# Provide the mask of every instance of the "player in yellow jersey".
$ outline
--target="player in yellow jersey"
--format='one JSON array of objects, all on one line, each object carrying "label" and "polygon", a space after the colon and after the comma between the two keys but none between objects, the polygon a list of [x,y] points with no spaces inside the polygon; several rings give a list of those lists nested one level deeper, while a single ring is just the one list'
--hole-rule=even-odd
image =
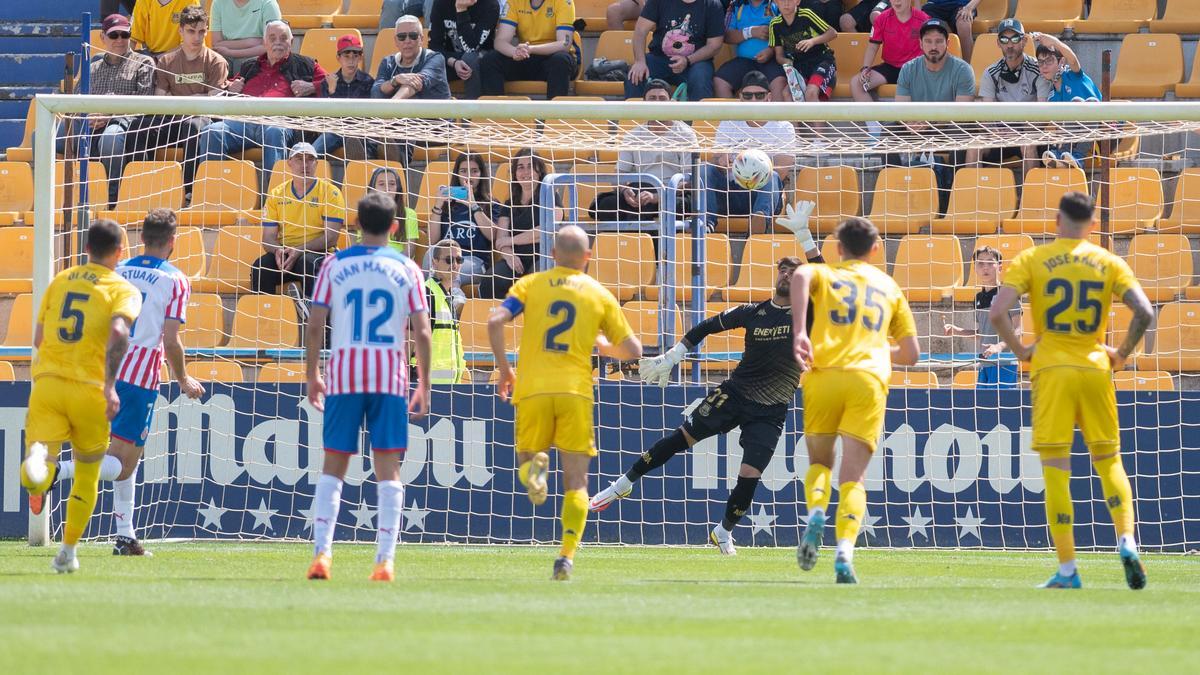
[{"label": "player in yellow jersey", "polygon": [[[867,507],[863,480],[883,427],[888,386],[892,365],[913,365],[920,356],[914,319],[904,295],[893,279],[867,261],[881,243],[875,225],[863,218],[849,218],[835,230],[841,263],[800,266],[793,274],[791,285],[795,355],[802,368],[811,371],[802,379],[804,427],[810,465],[804,481],[808,519],[796,556],[800,565],[806,572],[815,566],[830,498],[830,483],[835,457],[835,442],[840,435],[842,442],[836,534],[837,550],[834,568],[837,583],[858,583],[852,564],[854,545]],[[807,327],[808,312],[813,312],[811,335]]]},{"label": "player in yellow jersey", "polygon": [[[1033,447],[1042,459],[1048,524],[1061,566],[1042,588],[1081,588],[1075,561],[1073,505],[1070,494],[1070,453],[1076,425],[1080,428],[1101,484],[1118,538],[1118,550],[1130,589],[1144,588],[1147,578],[1136,547],[1131,486],[1119,454],[1119,430],[1112,372],[1121,369],[1153,322],[1153,308],[1124,259],[1086,240],[1094,224],[1095,205],[1090,196],[1073,191],[1062,196],[1057,217],[1057,239],[1021,253],[1014,260],[989,310],[1000,339],[1006,342],[1019,359],[1031,362]],[[1105,323],[1114,295],[1133,311],[1126,337],[1119,349],[1104,344]],[[1029,294],[1035,341],[1032,345],[1022,345],[1009,322],[1001,320],[1025,292]]]},{"label": "player in yellow jersey", "polygon": [[[519,481],[527,488],[529,498],[536,507],[547,499],[548,449],[557,448],[563,473],[562,546],[551,576],[556,580],[569,580],[573,567],[573,559],[586,523],[588,504],[587,484],[591,458],[597,454],[594,442],[593,387],[591,356],[595,347],[601,355],[626,361],[641,357],[641,345],[625,318],[615,297],[584,271],[591,254],[587,234],[577,226],[566,226],[556,232],[553,249],[555,268],[522,277],[488,322],[489,339],[499,370],[498,396],[507,401],[510,396],[516,409],[515,431]],[[519,378],[507,361],[503,325],[522,313],[526,318],[518,353]]]},{"label": "player in yellow jersey", "polygon": [[27,455],[21,470],[21,483],[33,494],[42,494],[53,484],[52,462],[56,462],[62,442],[70,441],[75,462],[75,474],[67,504],[62,546],[51,565],[59,573],[74,572],[80,567],[74,550],[91,517],[97,496],[100,465],[109,443],[109,423],[119,410],[120,402],[116,389],[116,378],[128,346],[130,327],[141,310],[141,297],[136,288],[114,270],[123,253],[121,227],[111,220],[97,220],[87,231],[88,263],[64,270],[51,281],[38,310],[34,339],[36,355],[32,365],[33,382],[26,422]]}]

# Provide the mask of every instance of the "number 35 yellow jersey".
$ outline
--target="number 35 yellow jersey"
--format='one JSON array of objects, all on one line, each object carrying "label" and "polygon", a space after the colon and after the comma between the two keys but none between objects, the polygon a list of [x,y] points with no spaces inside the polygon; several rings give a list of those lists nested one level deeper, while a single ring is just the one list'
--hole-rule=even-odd
[{"label": "number 35 yellow jersey", "polygon": [[1118,256],[1085,240],[1059,238],[1053,242],[1025,250],[1016,257],[1001,282],[1021,294],[1028,293],[1037,346],[1031,364],[1033,375],[1043,368],[1058,366],[1110,369],[1111,364],[1106,351],[1102,348],[1109,310],[1114,295],[1119,297],[1139,285],[1129,266]]}]

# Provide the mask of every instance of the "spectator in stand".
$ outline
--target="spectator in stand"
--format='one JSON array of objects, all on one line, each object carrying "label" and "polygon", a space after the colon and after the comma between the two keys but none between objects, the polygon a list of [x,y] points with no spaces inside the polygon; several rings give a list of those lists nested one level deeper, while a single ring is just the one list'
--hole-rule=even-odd
[{"label": "spectator in stand", "polygon": [[[339,70],[331,77],[326,77],[326,84],[329,97],[340,99],[360,99],[371,98],[375,79],[368,73],[361,69],[364,51],[362,42],[357,34],[351,33],[340,37],[336,45]],[[361,160],[374,157],[377,145],[374,141],[360,137],[345,137],[333,132],[323,132],[314,140],[313,145],[319,156],[326,156],[333,151],[343,147],[346,160]]]},{"label": "spectator in stand", "polygon": [[482,56],[480,67],[482,93],[488,95],[503,95],[505,82],[509,80],[534,80],[547,82],[547,98],[568,95],[570,82],[578,72],[581,61],[581,46],[574,33],[575,9],[571,0],[545,0],[535,8],[532,0],[508,0],[506,13],[497,26],[493,49]]},{"label": "spectator in stand", "polygon": [[180,44],[179,20],[184,9],[191,6],[200,7],[200,0],[145,0],[136,4],[133,10],[131,35],[133,40],[143,45],[150,55],[157,56],[177,48]]},{"label": "spectator in stand", "polygon": [[[488,167],[482,156],[463,153],[454,161],[450,186],[441,186],[437,203],[432,209],[427,240],[434,242],[446,237],[458,243],[464,254],[464,262],[459,277],[459,285],[478,284],[491,267],[496,229],[494,222],[494,207],[491,197]],[[424,264],[428,270],[430,261],[428,253]]]},{"label": "spectator in stand", "polygon": [[948,26],[952,26],[959,37],[963,60],[970,62],[973,49],[973,22],[977,13],[977,8],[982,0],[928,0],[921,9],[932,18],[937,18],[945,22]]},{"label": "spectator in stand", "polygon": [[[945,336],[975,337],[975,353],[986,362],[978,367],[977,388],[1015,388],[1020,377],[1016,363],[1000,363],[994,359],[1005,350],[1005,345],[999,338],[989,319],[989,311],[1000,284],[1002,255],[1000,251],[990,246],[983,246],[973,251],[972,260],[981,287],[974,300],[974,309],[976,317],[976,329],[964,328],[950,323],[946,315],[942,316]],[[1016,333],[1021,335],[1021,311],[1019,306],[1010,310],[1009,319]]]},{"label": "spectator in stand", "polygon": [[423,47],[424,33],[420,19],[410,14],[399,18],[396,23],[395,43],[397,52],[384,58],[381,64],[372,89],[372,97],[398,99],[450,99],[445,59],[440,53]]},{"label": "spectator in stand", "polygon": [[403,189],[404,184],[398,171],[390,167],[383,166],[375,169],[368,181],[368,193],[378,192],[389,196],[394,200],[397,223],[391,234],[390,245],[399,252],[411,256],[411,246],[419,237],[419,223],[415,210],[407,206],[407,195]]},{"label": "spectator in stand", "polygon": [[[808,2],[801,8],[798,0],[779,0],[780,14],[770,22],[770,43],[774,50],[774,57],[780,65],[790,62],[799,81],[804,83],[803,100],[811,102],[828,101],[836,84],[836,63],[833,50],[827,45],[838,35],[834,27],[842,6],[835,0],[817,0]],[[789,89],[786,100],[793,100],[797,95]]]},{"label": "spectator in stand", "polygon": [[[783,189],[789,180],[795,157],[787,152],[770,153],[769,148],[794,148],[796,141],[796,131],[792,124],[782,121],[725,121],[719,122],[713,146],[730,151],[714,155],[715,163],[704,166],[705,185],[703,211],[707,229],[712,232],[719,216],[750,217],[750,234],[770,232],[771,218],[781,210],[783,202]],[[751,148],[762,149],[771,154],[774,171],[765,187],[755,190],[748,190],[735,183],[730,170],[731,162],[738,151]],[[761,73],[752,70],[746,76],[739,90],[739,97],[743,102],[770,101],[769,83]]]},{"label": "spectator in stand", "polygon": [[[899,75],[895,100],[899,102],[970,102],[974,100],[976,89],[973,69],[964,61],[948,53],[950,28],[942,19],[929,19],[919,28],[923,56],[905,64]],[[903,156],[900,163],[911,166],[926,165],[933,167],[939,188],[944,191],[949,190],[953,180],[953,166],[939,162],[933,153],[923,153],[918,156]],[[908,123],[904,125],[911,131],[918,132],[930,126],[925,123]]]},{"label": "spectator in stand", "polygon": [[335,248],[345,221],[346,208],[342,192],[330,182],[316,176],[317,153],[311,144],[300,142],[291,148],[287,165],[291,178],[273,189],[265,201],[263,215],[263,246],[266,253],[253,263],[251,271],[251,290],[255,293],[276,293],[279,286],[298,280],[302,286],[302,297],[296,297],[305,315],[303,300],[311,297],[312,287],[324,258]]},{"label": "spectator in stand", "polygon": [[[686,83],[687,100],[696,101],[713,96],[714,67],[712,60],[724,43],[725,25],[725,11],[720,0],[647,0],[646,5],[636,23],[632,45],[634,59],[625,87],[625,98],[641,98],[644,94],[646,81],[651,78],[661,79],[673,85]],[[647,35],[653,34],[647,49]]]},{"label": "spectator in stand", "polygon": [[491,275],[482,280],[479,290],[479,297],[497,299],[504,298],[517,279],[536,271],[536,259],[541,221],[552,207],[555,223],[561,222],[566,218],[556,195],[553,206],[544,206],[539,186],[542,180],[549,172],[547,162],[529,149],[523,149],[513,156],[510,162],[512,181],[509,199],[496,209],[496,231],[495,248],[500,257]]},{"label": "spectator in stand", "polygon": [[770,31],[768,26],[779,13],[774,0],[734,0],[726,17],[725,43],[735,46],[735,56],[720,67],[716,72],[713,83],[714,94],[721,98],[733,98],[735,89],[750,70],[756,70],[764,74],[770,82],[774,100],[787,100],[784,96],[787,86],[787,80],[782,66],[776,62],[774,51],[769,44]]},{"label": "spectator in stand", "polygon": [[[264,33],[264,40],[268,48],[267,53],[243,64],[239,74],[227,83],[227,90],[233,93],[256,97],[323,97],[326,91],[325,79],[327,75],[320,65],[308,57],[292,53],[292,35],[290,27],[284,21],[272,21],[267,24]],[[263,151],[262,173],[264,186],[277,161],[282,158],[297,135],[297,131],[283,127],[250,122],[228,120],[213,123],[204,129],[197,144],[200,160],[221,159],[250,147],[261,147]]]},{"label": "spectator in stand", "polygon": [[[467,370],[458,320],[467,298],[456,283],[459,270],[463,262],[463,254],[457,243],[450,239],[442,239],[431,247],[431,266],[424,283],[426,299],[432,326],[430,380],[432,384],[453,384],[466,382]],[[414,354],[411,365],[416,366],[416,358]]]},{"label": "spectator in stand", "polygon": [[[890,0],[890,7],[881,13],[875,20],[869,44],[865,51],[863,65],[859,73],[851,79],[851,92],[855,100],[866,102],[873,100],[872,91],[884,84],[896,84],[902,67],[910,61],[921,56],[922,52],[919,36],[919,29],[929,18],[924,12],[913,7],[915,0]],[[883,63],[873,65],[881,47]],[[873,133],[877,133],[878,123],[872,123]]]},{"label": "spectator in stand", "polygon": [[[203,43],[208,29],[208,16],[200,6],[188,6],[182,10],[179,20],[181,43],[178,48],[159,57],[155,77],[155,96],[207,96],[223,94],[228,73],[226,60]],[[131,130],[131,160],[151,160],[154,148],[184,145],[185,151],[183,171],[185,190],[190,193],[196,167],[197,143],[201,131],[211,123],[211,119],[201,116],[145,115],[137,118]]]},{"label": "spectator in stand", "polygon": [[483,55],[492,49],[497,25],[500,17],[499,0],[434,0],[430,21],[430,48],[444,56],[448,80],[462,80],[466,86],[466,99],[476,99],[481,93],[480,61]]},{"label": "spectator in stand", "polygon": [[870,33],[877,17],[890,6],[888,0],[860,0],[857,4],[840,17],[840,31],[850,33],[854,32],[861,33]]},{"label": "spectator in stand", "polygon": [[[1048,100],[1052,102],[1097,102],[1102,100],[1102,95],[1095,83],[1082,69],[1078,58],[1071,48],[1054,36],[1035,32],[1030,34],[1036,45],[1036,56],[1041,77],[1051,84],[1052,90]],[[1048,167],[1070,167],[1081,168],[1084,161],[1091,152],[1094,142],[1084,141],[1073,144],[1065,144],[1049,148],[1043,155],[1043,162]]]},{"label": "spectator in stand", "polygon": [[212,0],[211,13],[212,48],[229,61],[231,73],[239,72],[243,63],[266,54],[267,47],[263,38],[267,23],[283,19],[277,0]]}]

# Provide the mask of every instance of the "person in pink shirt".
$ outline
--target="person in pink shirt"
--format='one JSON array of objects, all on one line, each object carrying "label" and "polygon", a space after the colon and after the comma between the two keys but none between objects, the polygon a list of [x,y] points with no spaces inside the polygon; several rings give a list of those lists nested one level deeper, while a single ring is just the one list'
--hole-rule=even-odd
[{"label": "person in pink shirt", "polygon": [[[875,20],[868,47],[865,52],[863,68],[851,79],[851,92],[856,101],[868,102],[874,99],[871,91],[885,84],[896,84],[901,68],[908,61],[922,56],[919,34],[920,27],[929,18],[926,13],[915,7],[915,0],[890,0],[890,7],[882,12]],[[882,63],[874,64],[877,54],[882,47]]]}]

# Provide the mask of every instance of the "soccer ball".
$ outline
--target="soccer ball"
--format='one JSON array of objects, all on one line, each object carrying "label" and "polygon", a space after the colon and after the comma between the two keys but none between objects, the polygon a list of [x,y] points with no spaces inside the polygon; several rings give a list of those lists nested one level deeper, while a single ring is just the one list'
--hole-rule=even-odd
[{"label": "soccer ball", "polygon": [[740,152],[736,157],[732,165],[732,172],[734,180],[741,187],[750,190],[762,189],[768,182],[774,167],[770,158],[763,150],[751,149]]}]

